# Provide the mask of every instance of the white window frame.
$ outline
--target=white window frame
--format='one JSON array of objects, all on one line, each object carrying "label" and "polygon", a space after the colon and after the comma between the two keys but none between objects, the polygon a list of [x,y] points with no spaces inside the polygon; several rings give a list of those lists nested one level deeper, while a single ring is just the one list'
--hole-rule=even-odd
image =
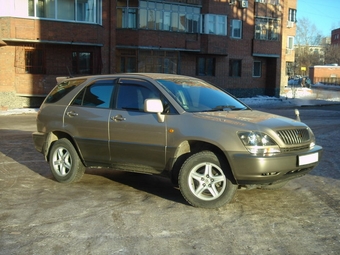
[{"label": "white window frame", "polygon": [[286,46],[287,49],[292,50],[294,49],[294,39],[296,39],[292,36],[288,36],[287,39],[287,48]]},{"label": "white window frame", "polygon": [[[18,17],[30,18],[46,20],[59,20],[65,22],[83,23],[98,24],[102,25],[102,4],[103,0],[75,0],[71,1],[61,0],[56,0],[52,1],[44,0],[40,2],[39,0],[13,0],[14,3],[9,10],[11,12],[11,16]],[[6,1],[4,0],[0,0],[0,3]],[[43,15],[39,12],[43,10]]]},{"label": "white window frame", "polygon": [[203,23],[203,26],[201,26],[201,33],[206,34],[212,34],[226,36],[227,34],[227,16],[225,15],[205,14],[203,14],[201,19]]},{"label": "white window frame", "polygon": [[[239,20],[233,19],[231,23],[231,37],[237,39],[241,39],[242,37],[242,20]],[[239,29],[239,35],[236,35],[236,29]]]}]

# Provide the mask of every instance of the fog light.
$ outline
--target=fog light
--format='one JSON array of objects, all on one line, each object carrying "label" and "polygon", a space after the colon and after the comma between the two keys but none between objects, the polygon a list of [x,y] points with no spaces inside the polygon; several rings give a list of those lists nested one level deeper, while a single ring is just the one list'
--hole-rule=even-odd
[{"label": "fog light", "polygon": [[263,173],[260,175],[265,176],[270,176],[277,175],[280,173],[276,172],[271,172],[267,173]]}]

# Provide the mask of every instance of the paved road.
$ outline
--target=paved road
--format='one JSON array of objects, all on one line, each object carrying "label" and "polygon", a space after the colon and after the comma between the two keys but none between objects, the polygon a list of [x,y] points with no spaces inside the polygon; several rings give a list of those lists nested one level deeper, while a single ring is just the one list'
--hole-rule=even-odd
[{"label": "paved road", "polygon": [[[308,175],[292,181],[279,191],[255,190],[240,190],[234,200],[223,208],[210,210],[191,207],[184,200],[178,190],[174,188],[168,180],[153,176],[99,169],[88,170],[81,182],[74,184],[61,184],[54,181],[43,156],[34,150],[30,133],[35,129],[35,114],[0,116],[0,254],[158,254],[300,254],[340,254],[340,170],[339,143],[340,109],[335,107],[330,109],[320,108],[300,108],[302,119],[314,129],[318,141],[325,149],[324,157],[319,166]],[[271,109],[270,111],[294,117],[292,109]]]}]

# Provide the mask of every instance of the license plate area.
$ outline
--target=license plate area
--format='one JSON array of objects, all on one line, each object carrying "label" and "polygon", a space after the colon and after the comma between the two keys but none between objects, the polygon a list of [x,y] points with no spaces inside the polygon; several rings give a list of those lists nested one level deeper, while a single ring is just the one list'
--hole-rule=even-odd
[{"label": "license plate area", "polygon": [[318,153],[314,153],[312,154],[300,156],[298,158],[298,165],[301,166],[310,164],[318,162],[319,158],[319,154]]}]

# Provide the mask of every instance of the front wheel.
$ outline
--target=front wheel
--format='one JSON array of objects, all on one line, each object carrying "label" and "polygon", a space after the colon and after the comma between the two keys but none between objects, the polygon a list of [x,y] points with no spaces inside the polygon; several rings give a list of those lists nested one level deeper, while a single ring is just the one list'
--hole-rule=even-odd
[{"label": "front wheel", "polygon": [[223,160],[218,158],[215,154],[209,151],[202,151],[191,156],[184,162],[180,170],[178,179],[180,191],[185,199],[192,205],[196,207],[209,208],[218,208],[231,201],[235,194],[238,185],[233,184],[228,177],[230,173],[229,166]]},{"label": "front wheel", "polygon": [[85,171],[85,167],[80,159],[78,154],[74,147],[70,141],[66,139],[60,139],[53,144],[50,153],[49,160],[50,168],[54,177],[57,181],[65,183],[69,183],[79,181],[82,177]]}]

